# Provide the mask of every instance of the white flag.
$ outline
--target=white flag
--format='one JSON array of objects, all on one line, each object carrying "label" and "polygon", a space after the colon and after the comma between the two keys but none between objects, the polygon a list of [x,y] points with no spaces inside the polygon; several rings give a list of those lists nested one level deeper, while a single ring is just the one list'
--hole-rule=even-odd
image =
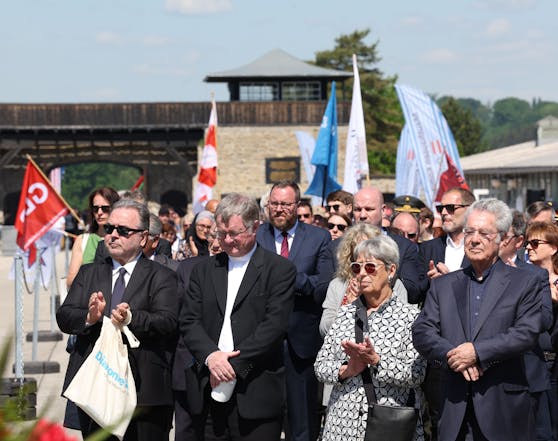
[{"label": "white flag", "polygon": [[[315,147],[316,140],[309,133],[302,131],[296,131],[295,133],[298,143],[301,155],[303,166],[305,170],[307,178],[309,183],[313,180],[315,170],[315,166],[311,162],[311,161]],[[311,206],[318,206],[322,204],[322,198],[315,196],[311,196]]]},{"label": "white flag", "polygon": [[353,54],[353,64],[354,78],[352,102],[346,145],[345,166],[343,190],[355,194],[361,187],[362,179],[369,175],[368,153],[367,155],[364,118],[359,75],[356,55]]}]

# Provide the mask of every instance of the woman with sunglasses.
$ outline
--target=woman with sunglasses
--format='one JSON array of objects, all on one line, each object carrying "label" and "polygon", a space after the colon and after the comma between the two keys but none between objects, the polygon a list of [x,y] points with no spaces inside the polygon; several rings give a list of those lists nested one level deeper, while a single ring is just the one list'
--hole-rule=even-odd
[{"label": "woman with sunglasses", "polygon": [[109,187],[103,187],[93,191],[89,196],[89,222],[86,232],[76,238],[73,246],[66,282],[69,289],[82,264],[91,263],[94,259],[98,244],[105,236],[104,226],[108,220],[112,205],[120,199],[118,193],[113,189]]},{"label": "woman with sunglasses", "polygon": [[544,269],[548,272],[553,302],[558,303],[558,297],[558,226],[544,222],[534,222],[526,229],[526,249],[530,262]]},{"label": "woman with sunglasses", "polygon": [[346,229],[352,225],[351,219],[347,216],[343,214],[331,214],[328,219],[327,224],[332,240],[338,239],[343,236]]},{"label": "woman with sunglasses", "polygon": [[[394,406],[410,405],[413,400],[411,391],[415,391],[414,405],[418,408],[418,390],[424,377],[426,362],[413,347],[411,326],[419,312],[417,308],[401,300],[393,293],[392,286],[399,260],[398,245],[388,236],[381,234],[356,245],[349,268],[356,281],[358,299],[351,304],[341,307],[333,325],[329,329],[314,365],[317,378],[322,382],[334,385],[329,401],[322,441],[344,439],[363,440],[366,428],[368,404],[363,384],[362,372],[370,374],[376,398],[378,403]],[[360,343],[355,342],[355,324],[357,319],[362,320],[364,341]],[[423,440],[422,425],[418,421],[414,440]]]}]

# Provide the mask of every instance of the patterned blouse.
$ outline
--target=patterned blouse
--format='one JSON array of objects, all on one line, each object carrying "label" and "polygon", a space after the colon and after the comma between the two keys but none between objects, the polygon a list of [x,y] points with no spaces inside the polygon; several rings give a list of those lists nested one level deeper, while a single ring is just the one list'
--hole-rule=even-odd
[{"label": "patterned blouse", "polygon": [[[368,316],[369,335],[376,351],[380,356],[380,363],[372,369],[373,382],[378,403],[393,405],[406,405],[411,387],[415,389],[416,402],[415,407],[419,408],[420,395],[419,386],[424,379],[426,362],[413,347],[411,326],[420,311],[414,306],[402,302],[394,295]],[[348,359],[341,346],[342,340],[355,340],[355,327],[356,307],[354,303],[340,308],[336,319],[325,338],[324,343],[318,354],[314,367],[318,381],[334,385],[328,405],[322,440],[356,441],[364,439],[367,417],[367,402],[361,376],[352,377],[340,382],[338,377],[339,369]],[[424,440],[422,425],[419,418],[414,440]]]}]

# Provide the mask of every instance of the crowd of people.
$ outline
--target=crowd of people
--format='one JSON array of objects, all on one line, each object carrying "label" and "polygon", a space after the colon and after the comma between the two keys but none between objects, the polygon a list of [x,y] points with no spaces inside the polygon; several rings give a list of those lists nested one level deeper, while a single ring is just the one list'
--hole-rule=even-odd
[{"label": "crowd of people", "polygon": [[[118,326],[127,325],[141,343],[138,348],[127,348],[137,391],[137,409],[123,440],[167,440],[174,423],[175,441],[206,440],[279,440],[282,434],[291,441],[365,440],[371,392],[378,405],[416,408],[419,415],[412,440],[558,440],[558,383],[555,362],[558,333],[555,319],[558,302],[558,228],[552,203],[534,202],[522,214],[496,199],[476,200],[470,191],[455,187],[445,192],[433,212],[415,197],[401,196],[386,205],[380,189],[366,186],[354,194],[341,190],[328,194],[325,206],[319,208],[302,199],[298,185],[288,180],[275,183],[261,201],[236,193],[208,202],[202,212],[181,216],[176,208],[148,203],[139,191],[121,195],[107,187],[94,190],[89,198],[90,222],[86,233],[75,239],[68,278],[68,295],[57,312],[59,328],[72,336],[64,390],[86,359],[99,336],[104,315]],[[68,404],[65,426],[81,430],[85,438],[99,426],[85,412]]]}]

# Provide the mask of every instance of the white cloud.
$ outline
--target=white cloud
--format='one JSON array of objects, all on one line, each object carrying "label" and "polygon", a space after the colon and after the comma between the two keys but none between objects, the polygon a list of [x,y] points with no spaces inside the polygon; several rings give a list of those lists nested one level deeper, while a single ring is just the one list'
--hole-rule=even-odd
[{"label": "white cloud", "polygon": [[486,29],[485,34],[490,37],[499,37],[504,35],[508,33],[511,29],[511,24],[509,20],[503,18],[499,18],[494,20],[489,23]]},{"label": "white cloud", "polygon": [[103,44],[116,45],[120,45],[124,43],[124,38],[116,32],[110,31],[101,31],[96,34],[95,38],[97,42]]},{"label": "white cloud", "polygon": [[232,9],[232,0],[166,0],[165,5],[165,10],[172,12],[177,12],[183,14],[192,14],[215,13],[227,11]]},{"label": "white cloud", "polygon": [[167,37],[154,35],[148,35],[142,38],[142,43],[146,46],[152,46],[150,47],[159,46],[163,46],[168,45],[171,41],[171,39]]},{"label": "white cloud", "polygon": [[440,48],[438,49],[434,49],[430,51],[423,53],[421,56],[422,61],[433,63],[450,63],[457,60],[457,56],[454,52],[449,49],[445,48]]}]

